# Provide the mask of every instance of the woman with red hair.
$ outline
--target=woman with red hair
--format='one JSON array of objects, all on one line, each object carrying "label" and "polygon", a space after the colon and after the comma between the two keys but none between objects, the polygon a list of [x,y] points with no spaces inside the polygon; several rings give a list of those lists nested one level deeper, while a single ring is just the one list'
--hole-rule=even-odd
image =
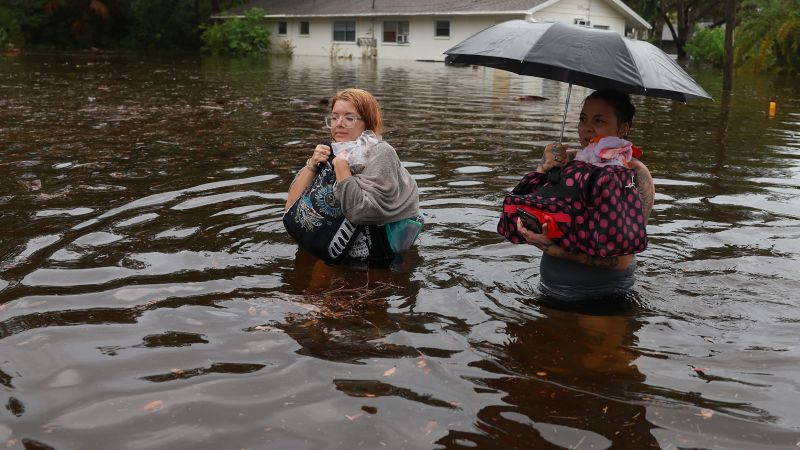
[{"label": "woman with red hair", "polygon": [[[382,139],[383,126],[379,102],[368,92],[361,89],[350,88],[337,92],[331,102],[331,112],[324,118],[333,140],[332,145],[318,144],[290,187],[286,204],[287,215],[293,213],[291,219],[310,232],[316,232],[325,221],[319,219],[320,214],[335,217],[342,215],[347,219],[332,240],[340,241],[341,245],[333,243],[326,255],[324,248],[320,257],[330,260],[351,259],[384,262],[392,259],[399,250],[396,238],[401,234],[408,235],[409,227],[384,226],[417,219],[419,212],[418,189],[415,181],[402,165],[394,148]],[[335,173],[335,183],[331,183],[328,195],[318,194],[312,199],[309,192],[318,178],[326,176],[332,180]],[[297,208],[291,207],[300,201]],[[295,237],[301,245],[303,241]],[[323,187],[318,192],[325,192]]]}]

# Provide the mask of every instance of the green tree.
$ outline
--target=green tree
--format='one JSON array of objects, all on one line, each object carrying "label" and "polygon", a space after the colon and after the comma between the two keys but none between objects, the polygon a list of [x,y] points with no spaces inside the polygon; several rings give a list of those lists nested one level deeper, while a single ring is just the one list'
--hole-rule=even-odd
[{"label": "green tree", "polygon": [[178,48],[199,49],[202,44],[199,25],[207,23],[211,15],[246,2],[247,0],[21,0],[0,0],[0,51],[15,47],[31,47],[79,48],[92,47],[112,48],[122,46],[132,48]]},{"label": "green tree", "polygon": [[685,45],[690,39],[698,23],[702,21],[709,21],[718,26],[724,23],[724,0],[626,0],[627,4],[636,11],[652,25],[656,37],[660,39],[661,30],[663,25],[667,26],[673,38],[679,59],[684,60],[687,56]]},{"label": "green tree", "polygon": [[47,0],[42,2],[41,9],[46,17],[39,28],[31,30],[30,39],[33,43],[50,46],[63,47],[103,47],[112,46],[124,37],[129,26],[128,4],[127,0]]},{"label": "green tree", "polygon": [[203,50],[215,54],[244,55],[252,55],[266,52],[270,42],[270,30],[263,21],[264,11],[257,8],[253,8],[245,14],[244,18],[236,18],[228,19],[221,23],[200,26],[203,31],[201,37],[204,43]]},{"label": "green tree", "polygon": [[692,59],[717,65],[721,65],[724,57],[724,50],[725,32],[724,28],[719,27],[713,28],[703,28],[701,27],[694,32],[692,37],[686,44],[686,52]]},{"label": "green tree", "polygon": [[[723,0],[659,0],[657,7],[658,12],[669,28],[676,46],[678,59],[685,60],[687,57],[685,46],[688,41],[692,37],[692,33],[699,22],[705,20],[713,20],[717,17],[722,17],[724,13],[723,8],[724,4]],[[674,12],[675,25],[672,24],[671,16]]]},{"label": "green tree", "polygon": [[40,28],[45,21],[46,17],[42,8],[45,2],[44,0],[5,0],[0,3],[0,52],[14,48],[25,48],[30,41],[29,35],[31,31]]},{"label": "green tree", "polygon": [[740,24],[737,28],[736,41],[736,61],[738,65],[750,65],[756,70],[774,70],[784,73],[800,73],[800,0],[746,0],[742,6],[743,10]]},{"label": "green tree", "polygon": [[200,44],[198,27],[202,10],[206,15],[211,13],[200,6],[200,2],[190,1],[180,1],[164,2],[157,0],[131,0],[130,5],[132,20],[131,30],[125,40],[125,46],[139,48],[198,48]]},{"label": "green tree", "polygon": [[133,22],[129,35],[126,40],[126,46],[140,48],[188,48],[199,49],[202,44],[200,26],[207,22],[212,14],[218,13],[222,10],[243,4],[246,0],[178,0],[167,2],[160,0],[129,0]]}]

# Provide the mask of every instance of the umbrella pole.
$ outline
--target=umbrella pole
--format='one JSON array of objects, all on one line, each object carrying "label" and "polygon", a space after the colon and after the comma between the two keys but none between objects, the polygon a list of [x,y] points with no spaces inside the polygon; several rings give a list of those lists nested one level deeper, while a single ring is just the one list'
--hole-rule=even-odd
[{"label": "umbrella pole", "polygon": [[568,108],[571,92],[572,83],[569,83],[566,101],[564,114],[563,115],[561,132],[559,140],[559,143],[563,143],[563,138]]}]

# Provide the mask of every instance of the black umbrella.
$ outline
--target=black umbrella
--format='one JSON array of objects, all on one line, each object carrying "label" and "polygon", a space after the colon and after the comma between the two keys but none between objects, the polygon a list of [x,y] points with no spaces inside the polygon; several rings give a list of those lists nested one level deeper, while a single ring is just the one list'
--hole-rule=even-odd
[{"label": "black umbrella", "polygon": [[[446,51],[447,56],[446,62],[486,66],[521,74],[550,79],[569,83],[567,106],[573,84],[595,89],[613,89],[627,93],[684,101],[696,98],[712,99],[710,95],[701,87],[670,57],[661,50],[649,43],[624,37],[617,32],[561,23],[530,22],[523,20],[510,20],[482,30]],[[562,140],[566,115],[565,110],[561,134]]]}]

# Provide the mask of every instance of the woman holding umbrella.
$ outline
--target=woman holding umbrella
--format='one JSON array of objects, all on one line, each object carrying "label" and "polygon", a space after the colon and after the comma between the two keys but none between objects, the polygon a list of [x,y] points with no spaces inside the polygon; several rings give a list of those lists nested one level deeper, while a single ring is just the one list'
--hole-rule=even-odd
[{"label": "woman holding umbrella", "polygon": [[[529,244],[536,246],[543,252],[540,265],[540,290],[548,297],[562,301],[577,302],[620,295],[628,291],[634,284],[635,259],[633,254],[607,257],[595,257],[579,252],[569,252],[547,237],[547,225],[538,233],[527,229],[519,218],[517,224],[519,232]],[[581,144],[584,148],[594,138],[600,136],[613,136],[625,138],[630,131],[635,110],[628,95],[612,90],[594,91],[586,98],[579,119],[578,132]],[[536,170],[539,174],[547,174],[551,169],[565,166],[577,151],[569,149],[567,145],[554,143],[545,147],[541,161]],[[653,205],[654,189],[652,177],[647,167],[635,158],[629,165],[636,172],[637,184],[640,193],[644,215],[648,216]]]}]

